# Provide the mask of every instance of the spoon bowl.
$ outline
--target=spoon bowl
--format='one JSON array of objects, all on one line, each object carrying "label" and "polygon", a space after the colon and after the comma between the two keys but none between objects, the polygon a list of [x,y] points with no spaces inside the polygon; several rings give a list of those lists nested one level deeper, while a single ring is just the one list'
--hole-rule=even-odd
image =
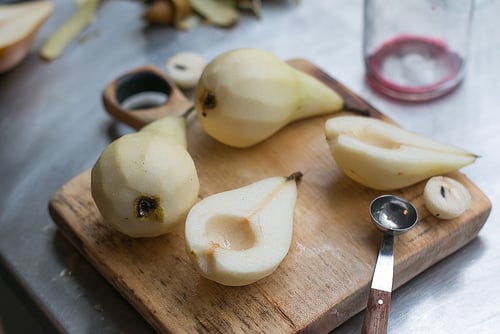
[{"label": "spoon bowl", "polygon": [[415,226],[418,220],[418,214],[416,208],[409,202],[396,196],[390,195],[382,195],[373,200],[370,205],[370,216],[372,221],[378,228],[384,232],[396,235],[406,232]]}]

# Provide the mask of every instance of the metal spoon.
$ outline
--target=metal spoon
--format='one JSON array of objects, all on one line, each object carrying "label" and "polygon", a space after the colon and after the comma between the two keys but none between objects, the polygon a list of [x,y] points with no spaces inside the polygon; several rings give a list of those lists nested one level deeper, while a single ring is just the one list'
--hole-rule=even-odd
[{"label": "metal spoon", "polygon": [[393,280],[394,250],[394,235],[406,232],[416,224],[418,220],[418,214],[416,208],[409,202],[401,198],[390,195],[383,195],[374,199],[370,205],[370,211],[371,221],[381,230],[385,233],[379,252],[373,275],[371,288],[368,300],[366,312],[362,330],[362,334],[387,333],[387,327]]}]

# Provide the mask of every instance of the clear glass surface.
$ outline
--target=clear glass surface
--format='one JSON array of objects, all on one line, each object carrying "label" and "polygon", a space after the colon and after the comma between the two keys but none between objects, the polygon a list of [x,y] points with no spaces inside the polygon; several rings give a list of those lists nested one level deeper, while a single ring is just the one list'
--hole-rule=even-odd
[{"label": "clear glass surface", "polygon": [[366,79],[370,86],[378,92],[400,100],[418,101],[427,100],[439,97],[451,91],[462,81],[466,62],[470,27],[473,13],[474,0],[452,0],[448,1],[414,0],[399,1],[395,0],[364,0],[364,24],[363,53],[366,69]]}]

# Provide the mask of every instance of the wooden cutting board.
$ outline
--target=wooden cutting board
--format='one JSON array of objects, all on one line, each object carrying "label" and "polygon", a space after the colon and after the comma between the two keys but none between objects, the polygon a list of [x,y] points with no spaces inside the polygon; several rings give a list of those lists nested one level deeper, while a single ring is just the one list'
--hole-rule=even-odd
[{"label": "wooden cutting board", "polygon": [[[50,212],[58,227],[72,243],[100,272],[159,332],[186,333],[298,333],[326,333],[365,308],[372,273],[382,235],[370,222],[368,208],[370,201],[383,192],[368,189],[352,181],[341,172],[330,155],[324,136],[324,123],[331,115],[298,121],[286,127],[267,141],[247,149],[235,149],[220,144],[205,134],[194,116],[188,122],[188,146],[197,167],[201,184],[200,198],[222,191],[242,186],[266,177],[288,175],[296,170],[305,173],[299,184],[292,245],[286,258],[273,274],[251,285],[242,287],[225,287],[200,277],[186,255],[182,230],[160,237],[145,239],[133,239],[114,231],[102,219],[91,198],[89,169],[61,187],[50,201]],[[466,185],[472,195],[472,207],[459,218],[449,221],[438,221],[424,208],[422,193],[425,182],[400,190],[388,192],[410,200],[418,209],[420,220],[416,228],[396,239],[394,288],[398,287],[463,246],[476,237],[489,215],[491,204],[486,196],[460,172],[450,174]],[[372,117],[386,118],[352,92],[307,61],[293,59],[292,65],[320,79],[342,94],[348,104],[368,109]]]}]

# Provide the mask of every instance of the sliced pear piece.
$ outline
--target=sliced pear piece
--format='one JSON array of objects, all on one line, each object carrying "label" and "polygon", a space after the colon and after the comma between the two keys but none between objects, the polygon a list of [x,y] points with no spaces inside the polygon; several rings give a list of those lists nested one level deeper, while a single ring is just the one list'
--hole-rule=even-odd
[{"label": "sliced pear piece", "polygon": [[297,194],[296,182],[303,174],[297,172],[288,177],[271,177],[240,188],[212,195],[197,203],[190,211],[186,221],[185,232],[187,252],[200,274],[209,279],[226,286],[240,286],[250,284],[271,274],[283,260],[289,250],[292,238],[293,224],[293,217]]},{"label": "sliced pear piece", "polygon": [[289,123],[304,118],[339,111],[343,106],[343,100],[341,96],[314,77],[295,69],[272,54],[262,50],[249,48],[232,50],[219,55],[206,66],[198,83],[195,95],[195,102],[198,118],[205,132],[217,140],[227,145],[235,147],[247,147],[261,142]]},{"label": "sliced pear piece", "polygon": [[190,89],[195,88],[206,64],[205,60],[199,53],[189,52],[179,52],[167,60],[166,66],[167,72],[177,86],[184,89]]},{"label": "sliced pear piece", "polygon": [[125,135],[119,138],[106,147],[91,170],[91,192],[94,200],[106,223],[109,223],[120,232],[133,237],[152,237],[167,233],[177,228],[183,223],[188,211],[197,199],[199,188],[199,181],[194,163],[186,148],[186,128],[184,116],[167,116],[144,127],[138,132]]},{"label": "sliced pear piece", "polygon": [[0,5],[0,74],[12,68],[22,61],[28,52],[39,29],[53,11],[54,7],[53,3],[49,1],[38,1],[32,2],[14,4]]},{"label": "sliced pear piece", "polygon": [[458,217],[470,207],[471,203],[471,196],[469,191],[463,184],[452,178],[444,176],[434,176],[428,180],[424,189],[424,200],[426,208],[435,216],[441,219],[452,219]]},{"label": "sliced pear piece", "polygon": [[377,119],[357,116],[343,116],[329,119],[325,125],[326,138],[332,155],[338,166],[350,177],[357,182],[373,189],[384,190],[403,188],[435,175],[444,174],[461,168],[474,162],[478,156],[464,150],[444,144],[406,130],[398,126]]}]

